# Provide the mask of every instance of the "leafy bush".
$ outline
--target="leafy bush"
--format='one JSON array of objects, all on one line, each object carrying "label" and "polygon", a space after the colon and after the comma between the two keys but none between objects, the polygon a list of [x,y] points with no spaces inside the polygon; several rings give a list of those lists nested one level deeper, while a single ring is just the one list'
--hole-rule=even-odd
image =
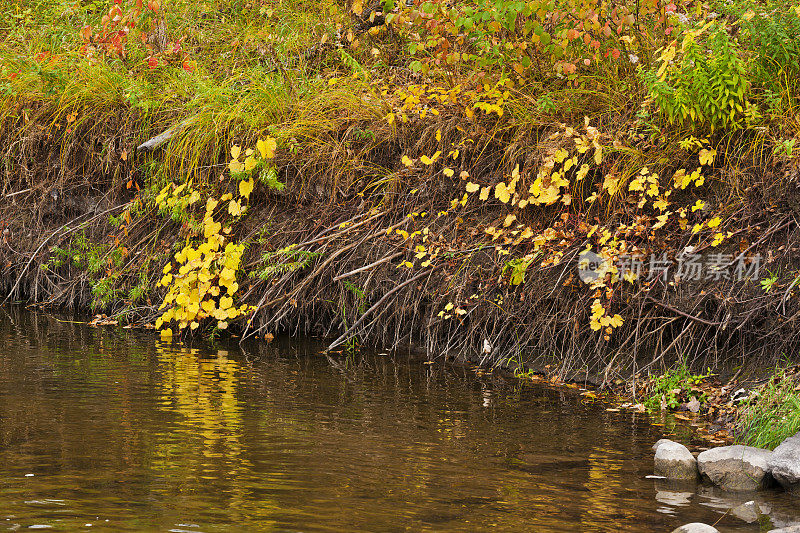
[{"label": "leafy bush", "polygon": [[736,1],[723,4],[719,9],[730,18],[736,20],[741,27],[739,38],[743,47],[753,54],[751,71],[755,82],[768,88],[775,88],[778,82],[794,79],[800,74],[800,10],[785,0],[769,0],[766,4],[749,1]]},{"label": "leafy bush", "polygon": [[693,374],[688,367],[684,359],[678,361],[674,367],[666,370],[663,374],[651,379],[648,395],[643,404],[649,409],[656,410],[663,408],[674,409],[678,407],[680,403],[690,400],[691,396],[695,396],[701,403],[704,399],[704,393],[693,394],[693,388],[712,375],[709,369],[708,374]]},{"label": "leafy bush", "polygon": [[[460,66],[481,72],[493,71],[523,75],[534,74],[540,77],[574,78],[580,69],[607,62],[637,63],[637,54],[652,42],[661,41],[674,30],[671,21],[679,2],[660,0],[646,0],[598,3],[588,0],[474,0],[454,3],[423,1],[415,8],[387,16],[387,20],[409,39],[409,53],[417,59],[411,65],[414,70],[427,74],[435,69],[453,75]],[[394,0],[388,0],[387,12],[395,6]]]},{"label": "leafy bush", "polygon": [[642,74],[651,96],[660,110],[670,122],[686,126],[718,128],[737,128],[742,126],[746,108],[749,80],[740,47],[729,35],[726,27],[714,20],[699,23],[691,30],[684,32],[676,41],[662,49],[656,65]]}]

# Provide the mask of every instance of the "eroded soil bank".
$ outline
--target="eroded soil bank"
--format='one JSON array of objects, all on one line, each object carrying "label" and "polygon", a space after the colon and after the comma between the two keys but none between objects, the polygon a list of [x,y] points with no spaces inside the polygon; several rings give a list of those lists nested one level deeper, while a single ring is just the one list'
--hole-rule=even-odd
[{"label": "eroded soil bank", "polygon": [[[262,167],[251,196],[239,200],[245,212],[235,217],[221,207],[216,210],[226,242],[243,245],[236,302],[250,306],[251,324],[231,320],[231,331],[246,336],[285,333],[319,335],[341,343],[365,342],[391,348],[417,346],[433,357],[448,355],[474,359],[488,365],[527,366],[563,377],[585,376],[600,384],[684,357],[693,368],[728,368],[733,375],[743,363],[772,364],[779,356],[797,353],[799,306],[794,291],[797,260],[797,196],[794,166],[773,162],[754,169],[730,166],[737,151],[704,169],[709,186],[694,188],[686,203],[718,206],[738,195],[735,215],[721,245],[696,240],[690,224],[720,224],[706,208],[687,213],[688,222],[640,236],[624,222],[632,216],[626,200],[611,198],[616,214],[567,206],[509,210],[497,188],[509,189],[540,164],[552,160],[554,144],[565,138],[564,125],[520,126],[501,140],[490,134],[491,119],[462,124],[439,119],[431,125],[390,126],[379,109],[355,108],[359,97],[351,95],[334,114],[331,100],[315,99],[318,109],[303,107],[307,122],[326,120],[309,131],[280,135],[266,178]],[[10,299],[101,313],[136,325],[154,323],[168,288],[159,284],[166,265],[189,243],[204,240],[203,206],[236,194],[245,178],[230,175],[230,153],[195,145],[202,134],[208,143],[256,148],[257,135],[239,134],[211,120],[193,119],[156,152],[137,151],[136,146],[164,128],[120,105],[79,109],[80,120],[54,102],[9,100],[0,141],[4,155],[2,230],[2,289]],[[609,241],[628,237],[642,253],[643,269],[633,283],[623,281],[623,271],[601,273],[607,282],[592,286],[580,278],[579,255],[586,248],[602,253]],[[711,255],[726,271],[692,276],[680,263],[688,250],[707,263]],[[458,170],[404,161],[411,151],[449,154]],[[594,328],[598,299],[609,300],[622,323]],[[468,195],[473,183],[488,183],[487,201]],[[659,257],[670,268],[657,271],[652,252],[672,249]],[[736,170],[736,188],[720,183]],[[202,323],[197,333],[211,334],[215,324]],[[187,204],[189,190],[201,201]],[[179,115],[159,123],[179,124]],[[688,165],[691,155],[672,166]]]}]

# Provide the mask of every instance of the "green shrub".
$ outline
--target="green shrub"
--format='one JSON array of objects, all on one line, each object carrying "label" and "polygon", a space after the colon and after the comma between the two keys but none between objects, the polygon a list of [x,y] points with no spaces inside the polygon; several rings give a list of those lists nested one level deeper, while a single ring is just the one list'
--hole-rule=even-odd
[{"label": "green shrub", "polygon": [[681,358],[673,368],[668,369],[661,375],[651,378],[647,397],[644,402],[645,407],[651,410],[658,410],[663,406],[669,409],[675,409],[683,402],[689,401],[692,396],[702,403],[705,399],[705,393],[693,394],[693,388],[712,375],[709,369],[707,374],[692,374],[685,360]]},{"label": "green shrub", "polygon": [[779,84],[785,79],[795,79],[800,73],[800,15],[796,7],[786,0],[769,0],[766,4],[749,1],[743,2],[739,1],[727,3],[718,8],[731,19],[737,20],[741,28],[739,39],[745,49],[752,54],[751,70],[754,82],[767,88],[779,88]]},{"label": "green shrub", "polygon": [[730,36],[725,25],[713,21],[698,23],[692,30],[686,31],[677,38],[677,45],[672,44],[660,50],[659,60],[653,68],[643,71],[643,78],[651,96],[660,110],[670,122],[684,126],[734,129],[742,126],[747,104],[747,95],[750,84],[740,47]]}]

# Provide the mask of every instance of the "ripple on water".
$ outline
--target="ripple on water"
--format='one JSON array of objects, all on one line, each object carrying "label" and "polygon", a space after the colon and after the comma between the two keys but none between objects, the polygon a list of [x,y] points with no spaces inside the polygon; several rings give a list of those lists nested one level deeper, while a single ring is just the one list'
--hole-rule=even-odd
[{"label": "ripple on water", "polygon": [[[688,521],[716,522],[727,531],[757,531],[724,513],[738,500],[699,487],[675,488],[644,477],[652,473],[652,444],[662,434],[641,415],[607,412],[570,393],[471,373],[463,368],[371,357],[355,358],[345,374],[330,366],[314,345],[278,343],[250,348],[246,354],[233,347],[224,350],[157,343],[147,336],[56,322],[45,316],[17,313],[14,326],[0,318],[0,505],[7,525],[25,529],[204,532],[233,531],[669,531]],[[800,512],[778,493],[759,494],[775,525],[793,522]]]}]

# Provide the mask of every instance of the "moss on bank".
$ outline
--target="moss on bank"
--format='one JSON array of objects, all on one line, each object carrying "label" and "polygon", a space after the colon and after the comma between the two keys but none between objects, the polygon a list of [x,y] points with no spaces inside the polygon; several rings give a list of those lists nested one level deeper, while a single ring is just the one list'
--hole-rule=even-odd
[{"label": "moss on bank", "polygon": [[[228,171],[232,145],[254,148],[258,139],[274,138],[278,146],[267,177],[251,195],[246,215],[233,221],[227,238],[245,246],[238,301],[255,307],[251,325],[235,325],[242,334],[302,333],[393,347],[417,345],[433,356],[465,357],[500,366],[516,360],[563,376],[592,376],[601,383],[622,374],[649,372],[682,356],[696,368],[769,361],[798,351],[798,222],[797,160],[789,141],[796,137],[795,81],[769,89],[752,82],[748,102],[771,109],[732,128],[666,120],[632,58],[618,58],[573,75],[556,61],[556,74],[503,75],[489,69],[477,78],[466,66],[446,75],[420,71],[403,52],[409,36],[394,28],[357,34],[363,42],[356,48],[348,37],[362,20],[351,21],[353,6],[208,2],[207,8],[228,14],[217,21],[200,16],[197,3],[167,5],[153,18],[145,40],[166,30],[168,46],[126,44],[126,56],[114,55],[98,37],[82,42],[81,27],[100,17],[86,6],[53,13],[47,24],[34,20],[5,31],[0,102],[0,150],[2,154],[2,280],[6,295],[47,305],[94,308],[135,323],[155,322],[165,290],[157,284],[173,255],[200,234],[200,208],[161,210],[154,200],[165,185],[190,183],[207,198],[235,191],[238,178]],[[599,283],[585,283],[577,273],[579,254],[588,247],[610,262],[632,253],[645,258],[640,277],[626,280],[622,272],[604,271]],[[732,268],[728,275],[676,276],[677,263],[688,254],[712,255]],[[635,60],[657,72],[662,41],[640,42]],[[136,150],[141,142],[179,124],[171,140],[152,154]],[[735,261],[751,267],[759,258],[760,275],[732,276]],[[669,262],[670,270],[654,274],[653,256]],[[203,324],[201,332],[214,335],[213,324]],[[269,186],[269,179],[286,185],[281,191]]]}]

